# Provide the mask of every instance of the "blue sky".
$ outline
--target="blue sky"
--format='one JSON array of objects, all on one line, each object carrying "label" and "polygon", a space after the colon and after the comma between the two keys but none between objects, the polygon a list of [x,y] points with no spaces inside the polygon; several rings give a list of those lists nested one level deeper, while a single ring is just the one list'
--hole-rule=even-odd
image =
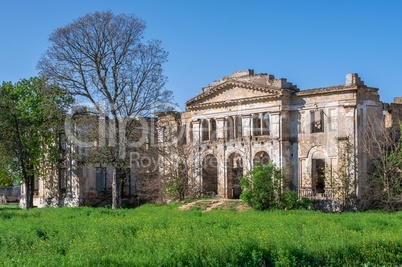
[{"label": "blue sky", "polygon": [[360,1],[356,0],[318,1],[309,0],[281,1],[250,1],[206,0],[200,1],[180,0],[125,0],[79,0],[58,1],[54,0],[16,0],[10,1],[0,0],[0,81],[15,81],[37,75],[36,65],[39,58],[49,45],[48,40],[49,35],[54,29],[64,26],[73,20],[90,12],[110,9],[115,13],[130,13],[139,16],[147,23],[146,38],[159,39],[169,54],[169,60],[164,69],[169,81],[166,88],[173,91],[176,102],[183,108],[186,101],[196,95],[202,87],[237,70],[254,69],[256,73],[271,73],[277,78],[286,78],[301,89],[305,89],[343,84],[347,73],[358,73],[368,86],[380,88],[381,101],[392,102],[395,96],[402,96],[402,1]]}]

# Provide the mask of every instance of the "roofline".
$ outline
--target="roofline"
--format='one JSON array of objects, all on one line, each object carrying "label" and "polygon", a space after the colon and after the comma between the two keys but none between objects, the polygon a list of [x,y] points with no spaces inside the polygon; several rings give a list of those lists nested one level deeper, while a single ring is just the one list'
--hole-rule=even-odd
[{"label": "roofline", "polygon": [[[214,93],[218,90],[224,88],[229,85],[237,86],[243,88],[253,90],[266,91],[264,92],[272,93],[276,95],[280,95],[282,91],[289,91],[296,92],[299,90],[288,88],[279,88],[270,86],[266,86],[257,84],[257,85],[252,83],[240,81],[232,80],[227,80],[220,84],[213,86],[207,91],[201,93],[197,95],[189,100],[185,102],[186,107],[194,102],[201,99],[206,96],[210,95]],[[208,87],[206,88],[202,88],[204,89],[208,89]]]},{"label": "roofline", "polygon": [[377,88],[364,86],[352,85],[338,85],[336,86],[322,87],[309,89],[303,90],[300,91],[295,93],[296,96],[305,96],[320,93],[326,94],[327,93],[340,92],[344,92],[348,91],[361,89],[375,91],[377,92],[379,89]]}]

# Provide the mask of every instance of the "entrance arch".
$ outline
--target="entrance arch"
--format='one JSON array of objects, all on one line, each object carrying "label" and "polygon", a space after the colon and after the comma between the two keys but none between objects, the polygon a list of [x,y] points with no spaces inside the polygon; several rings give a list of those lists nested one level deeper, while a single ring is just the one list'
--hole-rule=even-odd
[{"label": "entrance arch", "polygon": [[240,180],[243,176],[243,161],[242,157],[238,154],[234,153],[229,156],[228,160],[227,169],[227,197],[231,199],[237,199],[239,198],[241,193]]},{"label": "entrance arch", "polygon": [[209,195],[216,195],[218,190],[218,169],[217,171],[218,164],[217,160],[215,156],[211,154],[209,154],[204,158],[202,168],[202,185],[203,193]]}]

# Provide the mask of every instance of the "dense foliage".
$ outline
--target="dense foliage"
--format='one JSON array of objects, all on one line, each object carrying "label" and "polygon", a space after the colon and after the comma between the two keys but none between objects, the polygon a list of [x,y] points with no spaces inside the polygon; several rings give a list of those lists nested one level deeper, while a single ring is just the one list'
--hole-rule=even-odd
[{"label": "dense foliage", "polygon": [[[33,179],[34,175],[39,175],[44,166],[43,162],[56,162],[58,155],[58,147],[54,146],[57,139],[57,132],[63,125],[65,112],[72,100],[64,90],[56,86],[48,84],[44,79],[35,77],[28,79],[23,79],[14,84],[10,82],[3,82],[0,87],[0,176],[2,181],[13,180],[19,179],[25,181],[28,189],[33,189]],[[29,192],[32,194],[32,190],[25,190]]]},{"label": "dense foliage", "polygon": [[240,198],[251,207],[256,210],[264,210],[276,208],[281,209],[290,209],[307,208],[311,205],[311,201],[308,199],[299,199],[297,192],[291,191],[285,191],[284,188],[285,188],[281,170],[275,166],[271,161],[262,165],[257,162],[251,170],[242,178],[240,180],[242,191]]},{"label": "dense foliage", "polygon": [[130,210],[115,210],[100,208],[69,208],[21,210],[15,209],[3,209],[0,213],[0,251],[1,265],[6,266],[204,266],[386,266],[395,266],[402,262],[402,213],[350,213],[334,214],[309,211],[278,211],[258,212],[251,210],[240,212],[228,210],[213,210],[209,212],[203,212],[197,209],[181,211],[175,206],[145,206]]}]

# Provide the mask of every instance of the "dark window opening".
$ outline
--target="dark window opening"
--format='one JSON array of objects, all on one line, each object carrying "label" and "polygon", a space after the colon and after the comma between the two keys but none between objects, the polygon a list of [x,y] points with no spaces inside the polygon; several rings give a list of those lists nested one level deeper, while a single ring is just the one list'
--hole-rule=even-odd
[{"label": "dark window opening", "polygon": [[67,169],[65,168],[60,168],[59,171],[59,188],[60,190],[64,190],[65,192],[67,185]]},{"label": "dark window opening", "polygon": [[106,167],[96,167],[96,189],[98,194],[102,192],[106,191]]},{"label": "dark window opening", "polygon": [[241,139],[242,137],[242,118],[240,117],[236,117],[236,137],[237,139]]},{"label": "dark window opening", "polygon": [[208,122],[207,120],[203,120],[202,123],[201,128],[202,126],[202,141],[208,141],[209,139],[209,127]]},{"label": "dark window opening", "polygon": [[232,117],[228,117],[226,121],[226,128],[227,136],[227,140],[233,140],[234,138],[234,121]]},{"label": "dark window opening", "polygon": [[314,159],[312,163],[313,163],[313,191],[315,191],[317,193],[324,193],[325,191],[325,160],[323,159]]},{"label": "dark window opening", "polygon": [[315,133],[324,132],[324,114],[322,110],[318,111],[311,111],[311,133]]},{"label": "dark window opening", "polygon": [[215,142],[216,140],[216,128],[217,128],[215,119],[211,119],[210,124],[211,124],[210,139],[211,142]]}]

